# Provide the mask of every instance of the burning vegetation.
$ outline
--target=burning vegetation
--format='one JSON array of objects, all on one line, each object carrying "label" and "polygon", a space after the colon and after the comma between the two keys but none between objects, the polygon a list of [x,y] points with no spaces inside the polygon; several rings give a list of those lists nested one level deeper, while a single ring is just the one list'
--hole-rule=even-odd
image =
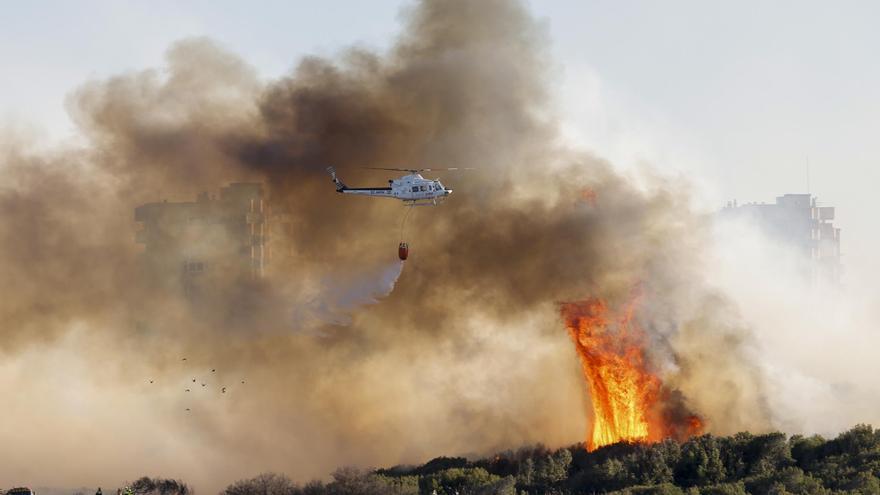
[{"label": "burning vegetation", "polygon": [[[673,417],[667,413],[666,403],[681,396],[664,390],[661,379],[649,369],[645,352],[645,334],[634,319],[638,298],[632,298],[618,314],[609,311],[607,303],[602,299],[592,298],[584,301],[562,304],[561,309],[565,324],[574,344],[581,363],[592,405],[592,420],[586,441],[588,450],[592,451],[600,447],[620,442],[656,442],[669,437],[683,439],[700,433],[703,428],[702,420],[695,414],[678,414]],[[680,410],[681,406],[677,405],[673,409]]]}]

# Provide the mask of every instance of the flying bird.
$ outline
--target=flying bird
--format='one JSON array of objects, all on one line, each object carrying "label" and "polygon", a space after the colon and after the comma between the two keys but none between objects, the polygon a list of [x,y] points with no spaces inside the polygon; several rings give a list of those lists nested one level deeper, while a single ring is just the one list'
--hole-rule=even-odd
[{"label": "flying bird", "polygon": [[153,382],[154,384],[154,380],[153,380],[148,381],[152,384]]},{"label": "flying bird", "polygon": [[194,379],[193,377],[192,382],[195,383],[196,381],[195,377]]},{"label": "flying bird", "polygon": [[181,359],[183,360],[181,361],[185,361],[188,359],[185,357]]},{"label": "flying bird", "polygon": [[202,383],[201,386],[204,387],[207,385],[204,383]]},{"label": "flying bird", "polygon": [[190,392],[190,389],[186,388],[188,389],[185,389],[185,392]]},{"label": "flying bird", "polygon": [[221,393],[225,393],[226,391],[226,387],[222,387],[222,389]]},{"label": "flying bird", "polygon": [[211,371],[212,373],[215,372],[215,369],[212,369]]}]

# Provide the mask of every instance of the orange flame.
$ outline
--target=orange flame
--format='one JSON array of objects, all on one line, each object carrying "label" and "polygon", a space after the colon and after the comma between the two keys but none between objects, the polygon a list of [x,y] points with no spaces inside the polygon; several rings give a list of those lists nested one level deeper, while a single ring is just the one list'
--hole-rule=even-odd
[{"label": "orange flame", "polygon": [[589,187],[583,187],[581,191],[580,199],[590,205],[596,207],[598,198],[597,192],[593,188]]},{"label": "orange flame", "polygon": [[645,336],[633,319],[635,301],[631,302],[619,316],[609,316],[606,303],[598,298],[580,302],[561,304],[561,312],[580,359],[592,402],[592,421],[587,438],[587,448],[591,451],[603,446],[623,441],[633,442],[640,441],[654,442],[669,436],[688,437],[700,433],[704,425],[697,415],[686,415],[681,419],[682,425],[666,425],[661,415],[662,381],[648,370],[644,349]]}]

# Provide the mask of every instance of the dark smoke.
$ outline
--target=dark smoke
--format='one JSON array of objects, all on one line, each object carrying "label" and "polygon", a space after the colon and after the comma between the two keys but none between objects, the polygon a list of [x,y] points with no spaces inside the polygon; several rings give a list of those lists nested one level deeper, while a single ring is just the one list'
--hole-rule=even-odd
[{"label": "dark smoke", "polygon": [[[16,401],[6,405],[0,435],[23,446],[0,454],[0,480],[33,476],[32,464],[58,467],[38,474],[45,483],[86,484],[109,477],[116,482],[149,470],[216,490],[232,480],[268,470],[283,471],[298,479],[324,475],[340,464],[379,465],[422,461],[440,454],[478,453],[530,443],[566,444],[584,437],[582,382],[576,358],[557,315],[556,302],[598,297],[618,301],[639,285],[649,303],[640,316],[657,341],[656,359],[666,378],[718,433],[767,425],[759,412],[760,392],[736,344],[741,331],[716,316],[725,303],[704,290],[698,266],[705,220],[690,213],[684,185],[651,178],[648,187],[634,186],[601,160],[560,144],[546,78],[550,72],[545,30],[514,0],[423,0],[406,12],[404,32],[388,54],[352,49],[333,60],[308,57],[280,81],[260,82],[249,65],[205,39],[182,40],[168,51],[166,67],[86,83],[70,95],[69,106],[86,144],[38,154],[22,142],[5,145],[0,168],[0,276],[5,281],[0,306],[0,392]],[[208,311],[197,311],[140,269],[132,212],[140,204],[161,199],[188,200],[233,181],[263,181],[276,219],[269,276],[257,285],[228,280]],[[394,261],[403,209],[396,202],[337,196],[323,169],[332,164],[350,184],[382,184],[388,177],[359,167],[473,167],[477,170],[442,177],[456,192],[443,206],[415,211],[406,231],[413,252],[394,290],[377,305],[369,280]],[[224,398],[202,395],[191,407],[180,386],[193,374],[217,367],[217,382],[235,385]],[[702,380],[709,365],[722,388]],[[595,202],[582,200],[585,187],[595,192]],[[360,300],[346,289],[367,286]]]}]

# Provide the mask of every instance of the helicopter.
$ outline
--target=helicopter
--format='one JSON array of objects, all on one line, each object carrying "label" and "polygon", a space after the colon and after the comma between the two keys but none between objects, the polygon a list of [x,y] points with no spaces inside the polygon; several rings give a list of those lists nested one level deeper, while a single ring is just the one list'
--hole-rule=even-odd
[{"label": "helicopter", "polygon": [[406,206],[436,206],[452,193],[452,189],[444,187],[438,179],[431,180],[423,177],[420,172],[439,170],[464,170],[464,168],[431,168],[411,169],[364,167],[373,170],[383,170],[403,172],[409,172],[398,179],[388,179],[389,187],[379,187],[357,188],[349,187],[338,178],[335,168],[331,166],[326,169],[331,176],[338,193],[398,199],[404,202]]},{"label": "helicopter", "polygon": [[[423,177],[420,172],[439,170],[472,170],[468,168],[430,168],[412,169],[364,167],[368,169],[409,172],[398,179],[388,179],[389,187],[355,188],[349,187],[337,176],[335,168],[331,166],[326,168],[336,186],[337,193],[389,198],[398,199],[404,202],[405,206],[435,206],[447,198],[454,191],[443,186],[438,179],[430,180]],[[403,239],[398,246],[398,257],[402,262],[407,260],[409,253],[409,246]],[[401,236],[402,238],[406,219],[413,209],[408,209],[401,224]]]}]

